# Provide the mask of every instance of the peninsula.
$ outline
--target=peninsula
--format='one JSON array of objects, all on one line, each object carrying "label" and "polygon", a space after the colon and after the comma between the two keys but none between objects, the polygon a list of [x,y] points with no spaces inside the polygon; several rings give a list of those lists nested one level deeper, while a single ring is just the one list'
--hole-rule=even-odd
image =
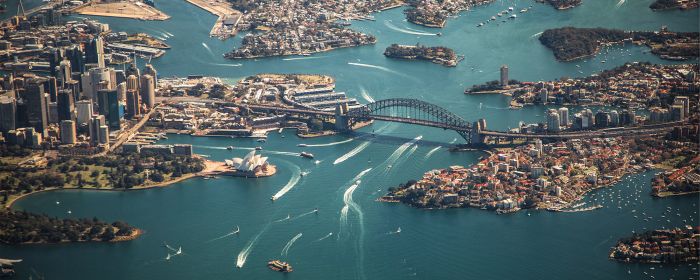
[{"label": "peninsula", "polygon": [[79,6],[73,11],[82,15],[129,18],[143,20],[154,20],[161,21],[169,19],[170,16],[158,10],[153,6],[148,5],[141,1],[133,0],[113,1],[91,0],[87,4]]},{"label": "peninsula", "polygon": [[615,247],[612,248],[608,258],[621,262],[638,263],[693,263],[697,264],[699,259],[700,227],[693,227],[688,225],[683,228],[668,229],[648,231],[639,234],[635,234],[631,237],[620,239]]},{"label": "peninsula", "polygon": [[656,0],[649,6],[653,11],[673,10],[677,9],[684,10],[688,10],[698,8],[698,0],[689,0],[685,1],[675,0]]},{"label": "peninsula", "polygon": [[385,49],[384,55],[391,58],[398,58],[412,60],[425,60],[448,67],[455,67],[458,63],[458,57],[452,49],[440,46],[436,47],[427,47],[418,44],[414,46],[408,45],[403,45],[393,44]]},{"label": "peninsula", "polygon": [[142,231],[123,222],[118,221],[110,224],[95,219],[61,219],[53,218],[43,215],[17,211],[7,210],[0,210],[0,243],[13,245],[22,244],[34,244],[57,243],[80,242],[98,241],[107,242],[115,242],[132,240],[138,237]]},{"label": "peninsula", "polygon": [[561,61],[571,61],[596,55],[605,46],[630,42],[637,44],[643,44],[650,48],[652,53],[669,60],[684,60],[698,57],[700,53],[700,44],[698,32],[672,32],[664,28],[657,32],[635,31],[624,31],[615,29],[563,27],[545,30],[539,38],[540,43],[552,50],[556,58]]}]

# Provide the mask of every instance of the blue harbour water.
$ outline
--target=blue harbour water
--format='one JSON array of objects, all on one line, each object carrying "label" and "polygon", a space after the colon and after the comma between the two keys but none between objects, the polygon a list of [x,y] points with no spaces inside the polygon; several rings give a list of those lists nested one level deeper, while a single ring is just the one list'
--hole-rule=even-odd
[{"label": "blue harbour water", "polygon": [[[451,153],[445,148],[460,138],[456,133],[437,129],[378,122],[354,134],[299,140],[291,130],[270,133],[267,143],[262,144],[249,139],[208,138],[172,135],[161,143],[191,143],[197,152],[217,161],[244,155],[254,146],[263,146],[261,153],[279,168],[274,177],[257,179],[227,178],[187,180],[167,188],[130,192],[63,191],[37,194],[16,203],[14,208],[62,217],[97,217],[104,220],[123,220],[146,231],[138,240],[115,244],[77,244],[30,246],[0,246],[0,256],[26,259],[17,268],[20,280],[44,275],[47,279],[563,279],[680,279],[697,278],[691,266],[623,264],[607,260],[609,249],[621,237],[645,230],[697,223],[698,196],[653,199],[648,193],[654,171],[627,176],[622,182],[590,194],[585,200],[606,206],[592,212],[568,213],[525,211],[506,216],[476,209],[422,210],[402,205],[375,202],[387,188],[418,177],[430,169],[475,163],[482,152]],[[504,129],[516,126],[519,121],[540,122],[546,107],[532,106],[517,110],[507,110],[507,96],[464,96],[464,88],[498,78],[498,67],[508,63],[512,79],[530,81],[587,75],[632,61],[670,63],[648,53],[647,48],[630,45],[611,48],[608,54],[570,63],[557,62],[550,51],[537,42],[537,33],[557,26],[610,27],[631,30],[652,30],[666,24],[671,30],[698,31],[698,15],[696,11],[655,13],[647,8],[651,1],[604,1],[588,1],[573,10],[559,11],[533,1],[498,1],[461,14],[440,31],[406,23],[401,8],[376,14],[376,21],[354,22],[352,28],[378,36],[377,45],[337,50],[305,57],[293,57],[230,61],[220,56],[240,43],[240,37],[224,41],[207,37],[215,17],[183,1],[158,1],[158,8],[173,17],[169,21],[151,22],[110,18],[98,18],[116,30],[143,32],[166,39],[172,48],[165,56],[151,61],[161,76],[214,75],[233,83],[243,77],[263,72],[328,74],[336,78],[338,89],[363,102],[396,97],[418,98],[444,107],[469,120],[487,118],[489,128]],[[444,45],[467,57],[456,69],[425,62],[386,59],[381,53],[390,43]],[[506,23],[478,28],[474,27],[509,6],[519,9],[532,5],[533,9]],[[266,261],[277,258],[289,261],[296,270],[287,276],[267,269]],[[169,251],[163,242],[184,252],[168,261],[164,260]],[[302,150],[314,153],[319,163],[296,156]],[[269,198],[283,189],[289,190],[273,203]],[[641,221],[641,211],[655,218],[649,222]],[[240,226],[240,234],[221,237]],[[673,209],[668,218],[660,218],[669,206]],[[310,144],[307,148],[296,147],[301,143]],[[425,35],[442,31],[442,36]],[[303,235],[286,247],[299,233]]]}]

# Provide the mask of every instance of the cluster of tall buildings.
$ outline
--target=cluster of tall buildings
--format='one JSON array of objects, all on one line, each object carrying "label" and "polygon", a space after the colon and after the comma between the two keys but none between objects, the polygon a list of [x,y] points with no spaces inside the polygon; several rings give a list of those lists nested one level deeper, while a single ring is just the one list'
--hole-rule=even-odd
[{"label": "cluster of tall buildings", "polygon": [[137,118],[155,106],[155,91],[157,80],[157,71],[150,65],[146,65],[142,73],[134,62],[122,71],[105,66],[104,40],[98,35],[87,43],[53,48],[48,51],[49,72],[45,75],[11,73],[4,76],[0,82],[0,132],[5,140],[11,144],[34,147],[64,145],[72,145],[84,142],[93,147],[104,147],[109,145],[110,131],[122,130],[123,120]]},{"label": "cluster of tall buildings", "polygon": [[577,130],[586,130],[631,125],[636,123],[636,112],[626,109],[621,112],[614,110],[607,111],[601,110],[594,114],[591,109],[584,109],[570,116],[568,108],[563,107],[558,109],[551,109],[547,111],[546,119],[547,131],[552,132],[559,132],[566,129]]},{"label": "cluster of tall buildings", "polygon": [[649,123],[659,123],[671,121],[680,121],[685,119],[689,117],[690,113],[690,101],[688,96],[676,96],[673,103],[668,106],[668,108],[654,107],[650,108]]}]

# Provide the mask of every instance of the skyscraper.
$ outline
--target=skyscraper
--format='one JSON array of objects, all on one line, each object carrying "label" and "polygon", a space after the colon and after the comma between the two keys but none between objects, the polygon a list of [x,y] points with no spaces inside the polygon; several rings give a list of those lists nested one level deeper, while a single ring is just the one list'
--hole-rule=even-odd
[{"label": "skyscraper", "polygon": [[76,103],[77,120],[78,124],[81,124],[88,123],[92,117],[93,115],[93,105],[91,101],[87,100],[81,100],[77,102]]},{"label": "skyscraper", "polygon": [[558,114],[559,112],[560,125],[564,127],[565,127],[569,126],[570,122],[569,121],[569,112],[568,108],[564,107],[560,108],[559,107]]},{"label": "skyscraper", "polygon": [[139,86],[138,77],[134,75],[129,75],[127,78],[126,82],[127,84],[127,91],[136,91],[138,94],[139,88]]},{"label": "skyscraper", "polygon": [[126,116],[131,119],[135,116],[140,115],[140,98],[138,93],[134,91],[127,91],[126,96]]},{"label": "skyscraper", "polygon": [[107,92],[107,99],[108,113],[107,117],[108,121],[108,125],[110,129],[119,130],[120,128],[120,122],[123,115],[123,110],[120,105],[119,98],[117,90],[111,90]]},{"label": "skyscraper", "polygon": [[90,139],[93,146],[95,146],[102,143],[108,142],[108,138],[107,140],[103,139],[101,139],[100,134],[100,128],[104,126],[105,127],[106,127],[106,123],[105,118],[103,115],[96,115],[98,116],[93,116],[90,120],[89,126],[90,134]]},{"label": "skyscraper", "polygon": [[26,119],[29,125],[35,128],[35,130],[43,136],[47,136],[48,120],[48,106],[43,86],[43,79],[28,79],[25,87],[23,99],[24,97],[26,100]]},{"label": "skyscraper", "polygon": [[72,90],[64,89],[59,91],[57,104],[58,118],[59,121],[68,120],[74,120],[73,113],[75,110],[75,104]]},{"label": "skyscraper", "polygon": [[158,83],[157,72],[154,67],[150,64],[146,64],[144,71],[144,75],[150,75],[152,76],[154,80],[154,84],[157,85]]},{"label": "skyscraper", "polygon": [[0,96],[0,132],[5,133],[16,128],[16,119],[17,111],[16,100],[14,97],[4,96]]},{"label": "skyscraper", "polygon": [[105,67],[104,52],[104,44],[103,40],[101,36],[96,36],[90,43],[87,50],[86,55],[86,63],[95,63],[101,68]]},{"label": "skyscraper", "polygon": [[56,102],[58,88],[57,83],[57,81],[55,77],[49,77],[44,83],[44,91],[49,94],[50,100],[52,102]]},{"label": "skyscraper", "polygon": [[76,134],[76,129],[75,122],[71,120],[62,120],[60,123],[60,133],[61,143],[64,144],[75,144],[77,139]]},{"label": "skyscraper", "polygon": [[60,62],[59,67],[60,71],[59,76],[62,82],[63,84],[72,80],[72,72],[71,65],[70,61],[66,60],[64,60]]},{"label": "skyscraper", "polygon": [[155,87],[154,80],[153,76],[149,75],[143,75],[141,78],[141,90],[140,90],[142,102],[150,109],[154,108],[155,102]]},{"label": "skyscraper", "polygon": [[547,115],[547,130],[551,132],[559,132],[561,129],[561,124],[559,115],[558,111],[554,109],[550,109]]},{"label": "skyscraper", "polygon": [[502,86],[506,86],[508,85],[509,77],[508,70],[508,66],[506,65],[502,65],[500,69],[500,85]]}]

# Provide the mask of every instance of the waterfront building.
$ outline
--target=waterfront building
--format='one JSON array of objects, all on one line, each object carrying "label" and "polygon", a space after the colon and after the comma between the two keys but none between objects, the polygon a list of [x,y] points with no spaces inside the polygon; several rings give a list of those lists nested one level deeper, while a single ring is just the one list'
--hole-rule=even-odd
[{"label": "waterfront building", "polygon": [[28,124],[36,129],[36,131],[44,136],[47,136],[48,122],[48,107],[46,95],[44,92],[43,83],[43,79],[31,79],[26,81],[25,89],[24,91],[26,120]]},{"label": "waterfront building", "polygon": [[568,127],[570,123],[569,118],[569,112],[568,108],[564,107],[560,108],[559,108],[558,112],[559,116],[560,124],[562,127]]},{"label": "waterfront building", "polygon": [[145,154],[164,155],[169,155],[173,154],[174,150],[173,145],[142,145],[140,149],[140,152]]},{"label": "waterfront building", "polygon": [[75,105],[73,93],[72,91],[64,89],[64,90],[59,91],[57,101],[57,107],[58,121],[68,120],[72,120],[74,119],[73,115],[75,110]]},{"label": "waterfront building", "polygon": [[75,144],[77,139],[75,122],[72,120],[62,120],[60,124],[60,135],[61,143],[64,144]]},{"label": "waterfront building", "polygon": [[174,145],[173,146],[173,153],[176,155],[191,157],[193,154],[193,149],[192,145],[188,144],[176,144]]},{"label": "waterfront building", "polygon": [[509,75],[508,70],[509,70],[507,65],[502,65],[500,69],[500,85],[503,86],[507,86],[509,81]]},{"label": "waterfront building", "polygon": [[255,154],[255,149],[247,154],[244,158],[234,158],[231,160],[225,160],[227,166],[231,167],[240,172],[254,174],[261,170],[263,171],[267,169],[268,167],[267,157],[263,157]]},{"label": "waterfront building", "polygon": [[609,115],[610,119],[610,126],[615,127],[620,126],[620,116],[618,112],[616,110],[612,110]]},{"label": "waterfront building", "polygon": [[16,127],[17,106],[15,97],[5,96],[0,96],[0,132],[5,133],[15,129]]},{"label": "waterfront building", "polygon": [[610,115],[608,112],[602,111],[598,111],[595,116],[595,126],[598,128],[602,128],[609,127],[610,125]]},{"label": "waterfront building", "polygon": [[559,116],[559,113],[554,109],[550,109],[550,110],[547,115],[547,130],[550,132],[557,132],[561,131],[561,124]]},{"label": "waterfront building", "polygon": [[148,74],[141,76],[140,88],[141,98],[142,102],[148,107],[146,108],[152,109],[155,105],[155,88],[154,77]]},{"label": "waterfront building", "polygon": [[84,124],[89,122],[93,115],[93,105],[91,101],[89,100],[81,100],[77,102],[76,103],[76,107],[77,123],[80,124]]}]

